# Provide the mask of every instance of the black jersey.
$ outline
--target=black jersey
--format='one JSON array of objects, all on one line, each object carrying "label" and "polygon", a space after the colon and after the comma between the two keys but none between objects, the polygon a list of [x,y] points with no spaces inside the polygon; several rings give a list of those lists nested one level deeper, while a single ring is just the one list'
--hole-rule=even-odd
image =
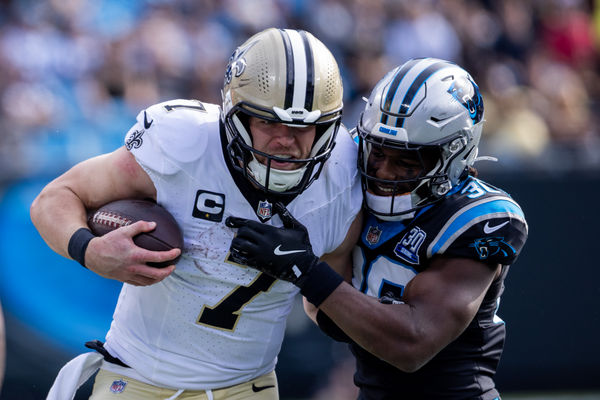
[{"label": "black jersey", "polygon": [[505,192],[473,177],[469,177],[450,192],[439,202],[420,210],[412,219],[392,222],[381,221],[372,216],[368,216],[358,245],[354,251],[353,285],[363,293],[379,298],[385,295],[400,298],[407,283],[418,273],[428,268],[430,259],[437,255],[476,259],[494,266],[502,264],[502,274],[492,283],[475,317],[465,331],[424,366],[414,373],[405,373],[369,353],[356,344],[350,344],[357,361],[355,382],[361,389],[360,399],[494,399],[499,397],[493,379],[503,348],[505,333],[504,323],[496,314],[505,276],[523,246],[527,236],[527,225],[522,211],[518,204]]}]

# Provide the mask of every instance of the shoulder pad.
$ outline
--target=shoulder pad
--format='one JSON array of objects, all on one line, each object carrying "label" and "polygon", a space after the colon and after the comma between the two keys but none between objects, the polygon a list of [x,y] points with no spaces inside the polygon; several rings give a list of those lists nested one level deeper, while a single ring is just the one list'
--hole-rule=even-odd
[{"label": "shoulder pad", "polygon": [[[437,235],[429,244],[427,252],[428,257],[438,254],[470,258],[492,263],[510,264],[516,259],[526,240],[528,233],[528,226],[523,212],[519,205],[509,196],[504,192],[473,178],[450,202],[455,206],[452,212],[447,214],[447,219]],[[475,193],[478,195],[469,197]]]},{"label": "shoulder pad", "polygon": [[[357,167],[356,169],[358,152],[356,143],[353,140],[350,134],[343,124],[341,125],[336,137],[336,142],[330,158],[325,164],[325,169],[335,171],[343,167],[345,169],[344,173],[349,173],[352,178],[344,180],[340,182],[354,182],[352,181],[360,175]],[[348,174],[343,177],[348,178]],[[338,176],[334,179],[340,179]]]},{"label": "shoulder pad", "polygon": [[125,147],[133,153],[141,165],[163,174],[170,174],[179,169],[178,165],[196,160],[201,157],[206,148],[210,128],[216,126],[217,132],[220,115],[218,106],[201,102],[196,100],[172,100],[151,106],[138,114],[136,124],[130,129],[125,138]]}]

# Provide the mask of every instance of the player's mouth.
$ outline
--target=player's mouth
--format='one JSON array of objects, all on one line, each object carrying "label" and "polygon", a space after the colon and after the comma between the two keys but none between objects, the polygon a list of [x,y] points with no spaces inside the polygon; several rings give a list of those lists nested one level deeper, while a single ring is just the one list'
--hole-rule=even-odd
[{"label": "player's mouth", "polygon": [[408,194],[410,192],[404,185],[398,186],[400,185],[389,185],[381,184],[373,182],[369,182],[369,191],[375,195],[380,196],[395,196]]},{"label": "player's mouth", "polygon": [[[276,169],[285,170],[293,170],[299,168],[302,164],[294,162],[288,162],[279,160],[271,159],[271,167]],[[297,160],[297,157],[287,154],[272,154],[279,159],[292,160]]]},{"label": "player's mouth", "polygon": [[384,186],[375,184],[371,184],[373,185],[370,185],[370,188],[373,193],[374,194],[380,196],[391,196],[395,194],[395,191],[393,186]]}]

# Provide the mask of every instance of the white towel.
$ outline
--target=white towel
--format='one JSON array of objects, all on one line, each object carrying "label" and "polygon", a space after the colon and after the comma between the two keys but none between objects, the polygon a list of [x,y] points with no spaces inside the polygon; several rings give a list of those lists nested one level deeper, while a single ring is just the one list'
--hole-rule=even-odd
[{"label": "white towel", "polygon": [[47,396],[46,400],[72,400],[80,386],[88,380],[95,372],[99,370],[103,360],[103,356],[96,352],[88,352],[80,355],[68,362],[59,372]]}]

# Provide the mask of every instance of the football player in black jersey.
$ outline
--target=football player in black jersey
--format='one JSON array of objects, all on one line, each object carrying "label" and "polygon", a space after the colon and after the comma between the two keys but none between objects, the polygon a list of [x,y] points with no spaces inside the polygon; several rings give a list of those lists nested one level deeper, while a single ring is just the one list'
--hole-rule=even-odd
[{"label": "football player in black jersey", "polygon": [[280,278],[322,293],[323,300],[318,309],[305,301],[307,311],[325,332],[336,339],[350,342],[357,364],[354,380],[360,390],[359,399],[499,399],[493,379],[504,345],[505,325],[496,313],[506,274],[526,241],[528,227],[521,208],[507,193],[477,178],[475,168],[483,121],[483,102],[477,85],[465,70],[453,63],[438,59],[412,59],[389,72],[375,87],[360,118],[356,132],[363,190],[365,217],[361,237],[353,252],[353,267],[336,275],[327,264],[321,262],[312,254],[306,231],[290,214],[285,217],[287,229],[279,229],[241,220],[234,221],[240,227],[230,249],[240,261]]}]

